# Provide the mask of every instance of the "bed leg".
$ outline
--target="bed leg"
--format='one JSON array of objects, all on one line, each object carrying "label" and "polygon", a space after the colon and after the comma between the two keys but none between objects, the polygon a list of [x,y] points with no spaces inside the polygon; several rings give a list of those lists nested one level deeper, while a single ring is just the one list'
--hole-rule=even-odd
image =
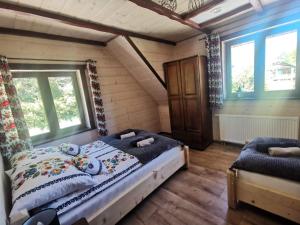
[{"label": "bed leg", "polygon": [[237,208],[237,203],[236,180],[236,174],[234,170],[228,169],[227,172],[227,187],[228,201],[228,205],[230,208],[235,209]]},{"label": "bed leg", "polygon": [[190,163],[189,150],[189,146],[186,146],[186,144],[183,148],[184,152],[185,162],[184,168],[187,169],[189,168]]}]

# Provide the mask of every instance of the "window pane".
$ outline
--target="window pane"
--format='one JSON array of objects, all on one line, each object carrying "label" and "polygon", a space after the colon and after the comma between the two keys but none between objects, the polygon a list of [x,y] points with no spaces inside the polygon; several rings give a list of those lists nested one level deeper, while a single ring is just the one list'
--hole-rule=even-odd
[{"label": "window pane", "polygon": [[44,106],[42,101],[37,79],[35,78],[14,78],[14,83],[16,87],[19,99],[20,99],[21,105],[27,125],[29,129],[30,136],[33,136],[49,132],[49,128],[48,123],[46,117]]},{"label": "window pane", "polygon": [[287,33],[266,37],[266,53],[265,60],[266,64],[265,71],[265,91],[288,90],[294,90],[296,83],[295,79],[296,77],[296,60],[297,38],[297,31],[293,31]]},{"label": "window pane", "polygon": [[56,109],[57,114],[60,128],[64,128],[69,127],[76,125],[80,125],[81,124],[77,101],[76,100],[74,88],[72,80],[72,77],[49,77],[49,81],[52,94],[54,100],[54,104]]},{"label": "window pane", "polygon": [[231,46],[231,63],[232,89],[232,93],[247,92],[254,92],[254,55],[255,45],[254,40],[250,42],[244,43],[236,45]]}]

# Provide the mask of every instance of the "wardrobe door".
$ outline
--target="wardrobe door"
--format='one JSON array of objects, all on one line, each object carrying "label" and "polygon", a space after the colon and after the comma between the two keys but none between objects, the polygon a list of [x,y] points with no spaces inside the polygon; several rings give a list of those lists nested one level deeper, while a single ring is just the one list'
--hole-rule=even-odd
[{"label": "wardrobe door", "polygon": [[180,62],[181,66],[182,93],[183,103],[183,109],[185,124],[185,129],[187,133],[187,139],[191,147],[200,147],[202,140],[202,127],[201,104],[200,83],[198,57],[193,57],[191,58],[185,59]]},{"label": "wardrobe door", "polygon": [[173,62],[171,63],[165,64],[165,75],[168,93],[169,107],[172,133],[174,137],[179,139],[182,140],[182,135],[184,135],[184,128],[183,113],[182,106],[181,85],[181,81],[179,63],[177,62]]}]

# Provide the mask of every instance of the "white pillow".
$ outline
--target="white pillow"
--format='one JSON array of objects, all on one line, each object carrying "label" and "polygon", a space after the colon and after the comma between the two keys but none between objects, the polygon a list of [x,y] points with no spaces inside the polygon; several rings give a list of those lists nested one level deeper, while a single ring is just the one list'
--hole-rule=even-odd
[{"label": "white pillow", "polygon": [[12,169],[6,172],[9,176],[11,180],[12,190],[12,198],[13,206],[10,215],[11,219],[20,211],[24,209],[29,210],[39,207],[54,200],[76,191],[85,189],[96,184],[89,174],[80,171],[74,167],[68,157],[59,152],[54,158],[52,153],[50,158],[36,161],[28,160],[29,163],[22,162],[24,166],[16,166]]},{"label": "white pillow", "polygon": [[73,144],[69,143],[64,143],[59,145],[60,150],[66,154],[74,156],[78,155],[80,153],[80,149],[78,145]]},{"label": "white pillow", "polygon": [[91,156],[85,155],[80,155],[73,157],[73,159],[72,160],[76,168],[83,172],[87,173],[91,175],[96,175],[108,173],[108,171],[106,167],[100,160],[95,158]]}]

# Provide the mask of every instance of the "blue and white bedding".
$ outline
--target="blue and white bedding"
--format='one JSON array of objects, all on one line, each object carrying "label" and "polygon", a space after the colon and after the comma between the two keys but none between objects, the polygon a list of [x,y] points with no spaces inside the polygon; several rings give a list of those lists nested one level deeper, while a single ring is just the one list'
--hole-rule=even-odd
[{"label": "blue and white bedding", "polygon": [[12,164],[14,165],[10,170],[5,172],[10,176],[12,188],[12,198],[13,206],[10,215],[11,218],[16,216],[21,210],[25,209],[30,210],[78,190],[82,190],[92,186],[96,183],[89,174],[79,171],[72,163],[69,156],[62,153],[54,149],[54,151],[48,152],[50,154],[40,154],[43,150],[38,150],[34,153],[28,152],[18,153],[15,158]]},{"label": "blue and white bedding", "polygon": [[[55,147],[36,149],[33,151],[25,151],[17,154],[11,158],[11,164],[14,171],[9,172],[15,176],[16,171],[23,171],[26,166],[26,170],[30,170],[33,164],[36,166],[37,162],[46,161],[47,165],[52,159],[54,164],[57,157],[66,163],[71,172],[81,174],[86,174],[86,178],[82,182],[74,180],[74,183],[79,182],[79,189],[72,188],[69,192],[61,193],[53,197],[50,196],[53,191],[50,190],[52,185],[54,185],[54,194],[59,187],[56,182],[47,182],[47,191],[50,198],[41,205],[42,201],[36,205],[32,205],[36,208],[25,206],[28,210],[33,209],[33,212],[40,209],[47,208],[56,208],[60,218],[68,218],[64,224],[70,224],[77,220],[71,219],[65,215],[70,215],[75,209],[80,208],[84,205],[87,205],[95,199],[99,200],[104,204],[103,198],[109,199],[106,193],[110,193],[110,200],[114,197],[114,190],[123,190],[122,187],[126,188],[133,180],[136,174],[139,174],[138,180],[142,178],[143,170],[151,165],[150,159],[153,159],[162,154],[167,156],[168,150],[173,149],[181,150],[180,143],[172,139],[166,140],[154,134],[141,131],[139,135],[123,140],[122,143],[118,140],[113,144],[108,144],[101,140],[98,140],[94,142],[80,147],[80,155],[75,156],[68,155],[68,151],[62,150],[59,146]],[[91,176],[75,164],[74,158],[82,156],[87,158],[91,158],[101,161],[101,166],[105,168],[97,175]],[[153,145],[137,149],[130,145],[138,138],[144,138],[149,134],[153,136],[156,141]],[[44,195],[44,188],[35,188],[33,192],[37,197],[40,193],[46,199],[48,195]],[[173,159],[170,154],[163,161]],[[144,163],[138,158],[147,158]],[[85,216],[78,214],[77,219]],[[65,188],[69,185],[73,185],[72,181],[71,184],[66,183]],[[30,189],[30,185],[26,184],[26,188]],[[17,207],[17,210],[21,210],[23,207]],[[68,176],[67,171],[59,175],[65,174]],[[126,180],[132,180],[126,184]],[[42,173],[42,170],[36,177]],[[63,189],[68,191],[68,188]],[[40,181],[45,183],[47,181]]]},{"label": "blue and white bedding", "polygon": [[237,160],[233,163],[232,168],[234,168],[248,171],[282,178],[296,181],[300,182],[300,157],[276,157],[269,155],[268,150],[269,147],[300,147],[300,142],[299,140],[279,138],[260,137],[255,139],[248,144],[244,146]]},{"label": "blue and white bedding", "polygon": [[100,173],[99,175],[93,176],[93,180],[97,183],[93,187],[80,191],[75,192],[71,194],[61,198],[43,207],[46,208],[56,208],[59,215],[79,205],[110,187],[114,184],[128,175],[139,169],[142,165],[137,158],[120,150],[119,150],[100,141],[97,141],[93,143],[82,147],[81,154],[85,154],[90,155],[96,158],[102,162],[106,167],[109,173]]},{"label": "blue and white bedding", "polygon": [[170,163],[179,157],[182,153],[181,146],[177,146],[165,152],[158,157],[143,166],[134,172],[125,177],[119,182],[117,182],[109,188],[98,194],[88,200],[66,212],[59,215],[59,220],[61,225],[71,225],[83,217],[91,219],[96,215],[99,210],[106,208],[108,204],[122,196],[124,192],[131,189],[132,187],[136,185],[147,175],[153,171],[156,170],[162,166]]}]

